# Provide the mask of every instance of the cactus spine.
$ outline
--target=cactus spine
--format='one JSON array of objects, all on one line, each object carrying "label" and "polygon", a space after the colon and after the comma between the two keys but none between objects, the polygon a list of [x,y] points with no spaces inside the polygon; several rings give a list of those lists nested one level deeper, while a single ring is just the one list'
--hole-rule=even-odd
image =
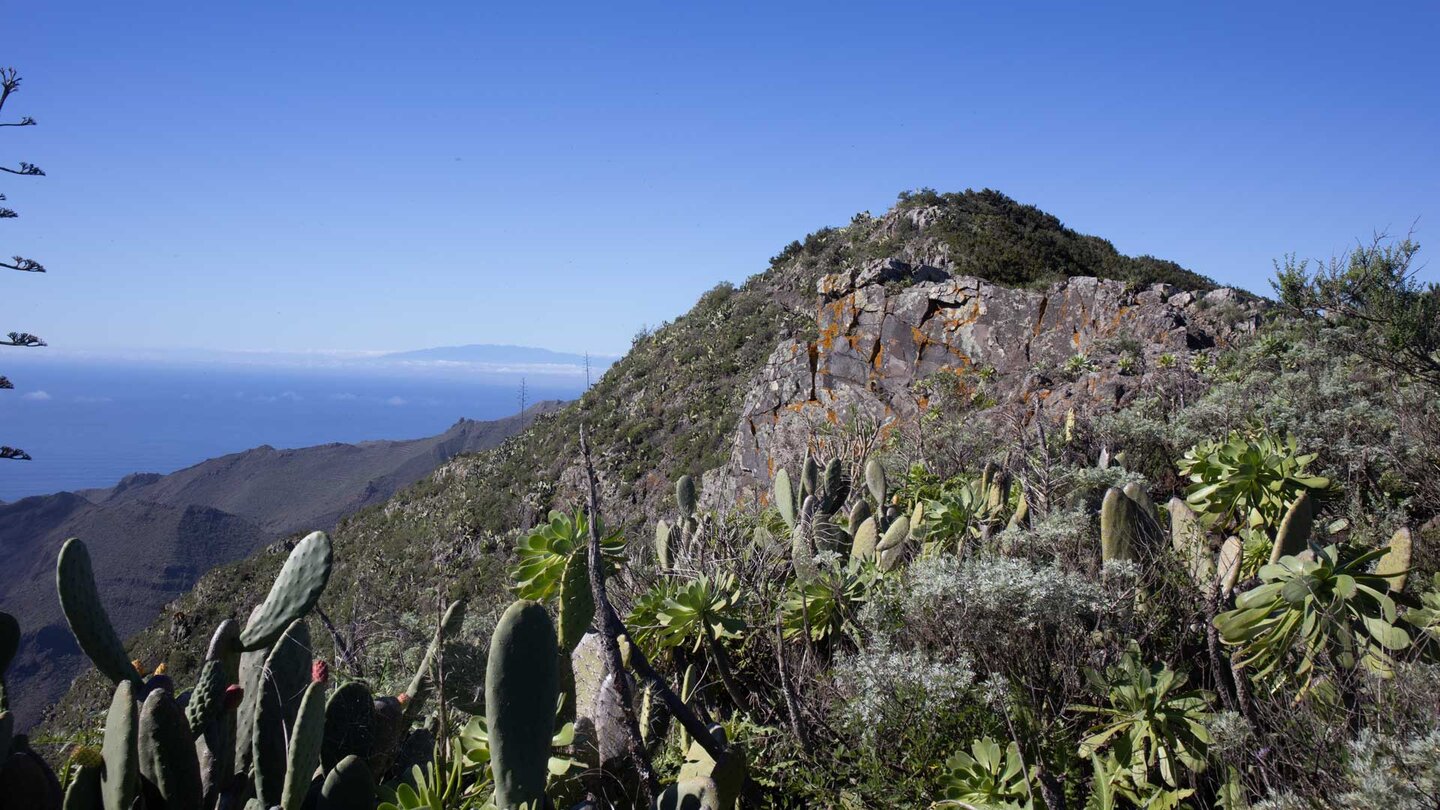
[{"label": "cactus spine", "polygon": [[505,810],[529,803],[543,803],[558,687],[558,649],[555,630],[546,609],[536,601],[522,600],[513,603],[500,618],[492,637],[486,676],[486,708],[496,806]]}]

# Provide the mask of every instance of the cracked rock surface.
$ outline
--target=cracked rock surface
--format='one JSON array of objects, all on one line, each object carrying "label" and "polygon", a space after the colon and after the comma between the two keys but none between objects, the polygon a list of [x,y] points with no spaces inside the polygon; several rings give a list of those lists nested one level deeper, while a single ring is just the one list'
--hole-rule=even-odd
[{"label": "cracked rock surface", "polygon": [[[998,407],[1021,405],[1030,419],[1039,405],[1054,419],[1072,409],[1106,409],[1124,405],[1145,389],[1163,366],[1186,368],[1193,354],[1223,347],[1258,326],[1264,302],[1229,288],[1196,294],[1160,284],[1138,289],[1119,281],[1075,276],[1040,290],[1003,287],[974,277],[950,275],[934,266],[881,258],[859,268],[823,276],[817,285],[816,317],[818,340],[781,342],[750,387],[734,436],[728,466],[706,480],[718,484],[715,501],[764,500],[776,468],[795,465],[815,433],[853,421],[889,427],[922,414],[929,404],[916,383],[938,375],[952,375],[961,390],[979,390]],[[1078,354],[1085,361],[1079,373],[1065,368]]]}]

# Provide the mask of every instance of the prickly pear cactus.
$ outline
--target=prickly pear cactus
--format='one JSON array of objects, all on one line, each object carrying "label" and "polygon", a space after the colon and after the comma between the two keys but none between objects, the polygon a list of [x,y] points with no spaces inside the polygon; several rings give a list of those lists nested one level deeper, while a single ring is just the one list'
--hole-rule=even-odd
[{"label": "prickly pear cactus", "polygon": [[104,807],[108,810],[130,810],[138,798],[140,777],[138,753],[139,723],[137,704],[138,689],[135,683],[125,680],[117,684],[107,716],[102,746],[103,771],[101,781],[101,790]]},{"label": "prickly pear cactus", "polygon": [[821,500],[820,511],[827,514],[833,514],[841,509],[849,494],[849,483],[845,475],[843,465],[838,457],[829,461],[825,467],[819,495]]},{"label": "prickly pear cactus", "polygon": [[102,764],[98,762],[75,762],[76,766],[65,794],[62,810],[98,810],[102,809],[101,786]]},{"label": "prickly pear cactus", "polygon": [[1298,555],[1307,549],[1310,535],[1313,527],[1314,513],[1313,502],[1308,493],[1302,492],[1289,507],[1278,529],[1273,543],[1269,562],[1274,565],[1284,556],[1293,556]]},{"label": "prickly pear cactus", "polygon": [[183,711],[168,691],[155,688],[146,698],[139,713],[138,755],[141,778],[147,786],[147,793],[163,798],[163,807],[169,810],[191,810],[201,807],[203,796],[199,766],[192,737]]},{"label": "prickly pear cactus", "polygon": [[1232,535],[1226,539],[1220,550],[1217,561],[1217,574],[1216,585],[1219,589],[1222,596],[1227,597],[1233,592],[1239,580],[1242,563],[1243,543],[1239,537]]},{"label": "prickly pear cactus", "polygon": [[1216,575],[1214,557],[1207,544],[1203,528],[1196,513],[1185,501],[1177,497],[1170,500],[1167,505],[1170,521],[1172,548],[1194,582],[1203,589],[1213,582]]},{"label": "prickly pear cactus", "polygon": [[325,713],[325,732],[322,747],[322,765],[327,773],[335,769],[343,759],[352,755],[367,759],[373,750],[375,735],[373,715],[373,697],[368,687],[362,682],[349,682],[334,691],[327,701]]},{"label": "prickly pear cactus", "polygon": [[856,527],[850,553],[850,560],[854,563],[869,561],[875,558],[878,541],[878,528],[875,518],[868,517]]},{"label": "prickly pear cactus", "polygon": [[888,488],[886,476],[883,466],[875,459],[870,459],[865,466],[864,473],[867,487],[877,509],[883,509],[888,500]]},{"label": "prickly pear cactus", "polygon": [[656,810],[720,810],[719,795],[719,787],[712,778],[684,780],[667,786],[656,799],[655,806]]},{"label": "prickly pear cactus", "polygon": [[1394,593],[1403,590],[1411,564],[1412,554],[1412,534],[1409,528],[1401,528],[1392,535],[1387,553],[1376,562],[1375,574],[1389,579],[1389,590]]},{"label": "prickly pear cactus", "polygon": [[261,696],[254,719],[255,725],[252,736],[252,757],[255,792],[267,809],[281,802],[287,767],[285,711],[277,680],[267,675],[261,681]]},{"label": "prickly pear cactus", "polygon": [[314,681],[305,690],[290,738],[285,774],[280,803],[282,810],[300,810],[309,791],[315,773],[320,764],[325,728],[325,694],[326,684],[322,681]]},{"label": "prickly pear cactus", "polygon": [[680,783],[702,780],[712,780],[716,788],[716,807],[722,810],[732,810],[744,785],[747,767],[743,749],[737,745],[728,745],[723,727],[712,724],[710,733],[726,747],[726,751],[718,760],[713,757],[696,741],[692,741],[678,775]]},{"label": "prickly pear cactus", "polygon": [[902,516],[895,519],[888,528],[876,547],[876,551],[879,556],[879,567],[884,571],[893,570],[905,553],[911,534],[912,527],[909,519]]},{"label": "prickly pear cactus", "polygon": [[680,477],[676,483],[676,499],[680,514],[685,519],[693,518],[697,507],[697,495],[695,482],[691,476],[687,474]]},{"label": "prickly pear cactus", "polygon": [[270,646],[291,623],[307,615],[318,601],[328,581],[332,566],[332,548],[330,538],[323,532],[313,532],[298,543],[290,554],[260,608],[251,618],[242,632],[240,640],[243,649],[249,651]]},{"label": "prickly pear cactus", "polygon": [[800,497],[802,501],[806,497],[814,495],[818,492],[820,485],[820,470],[814,458],[807,454],[802,465],[801,476],[801,488]]},{"label": "prickly pear cactus", "polygon": [[852,539],[858,527],[873,515],[873,511],[869,503],[862,499],[858,499],[852,507],[848,516],[848,530]]},{"label": "prickly pear cactus", "polygon": [[1103,562],[1134,560],[1135,550],[1140,538],[1140,506],[1120,489],[1112,487],[1106,493],[1102,502],[1100,514],[1101,548]]},{"label": "prickly pear cactus", "polygon": [[313,646],[310,631],[304,619],[297,619],[290,625],[276,642],[265,662],[264,678],[275,685],[276,693],[283,711],[284,728],[292,727],[304,692],[311,679],[312,652]]},{"label": "prickly pear cactus", "polygon": [[369,767],[362,758],[352,755],[346,757],[328,772],[322,786],[317,804],[317,810],[354,810],[358,808],[371,808],[375,806],[376,787],[374,778]]},{"label": "prickly pear cactus", "polygon": [[513,603],[500,618],[492,637],[486,676],[486,701],[492,772],[496,788],[495,804],[503,810],[532,802],[543,802],[559,684],[558,667],[559,653],[554,627],[544,607],[538,602],[523,600]]},{"label": "prickly pear cactus", "polygon": [[572,651],[589,629],[595,613],[595,605],[589,577],[588,556],[583,546],[571,554],[562,580],[560,606],[560,641],[562,649],[567,652]]},{"label": "prickly pear cactus", "polygon": [[777,510],[788,527],[793,530],[796,525],[796,502],[790,479],[787,472],[782,468],[777,471],[774,479],[773,490],[775,505]]},{"label": "prickly pear cactus", "polygon": [[23,735],[17,735],[13,739],[11,748],[0,764],[0,807],[30,810],[61,810],[63,798],[60,784],[54,773],[41,757],[30,749]]},{"label": "prickly pear cactus", "polygon": [[210,650],[199,674],[186,706],[186,716],[193,736],[199,736],[219,714],[223,706],[227,687],[237,678],[239,624],[233,620],[226,620],[220,624],[211,640]]},{"label": "prickly pear cactus", "polygon": [[99,671],[114,682],[128,680],[140,685],[141,679],[111,623],[100,599],[95,585],[91,560],[86,547],[78,538],[70,538],[64,543],[58,557],[56,574],[57,588],[62,609],[80,647],[91,660]]},{"label": "prickly pear cactus", "polygon": [[671,565],[671,548],[673,528],[666,520],[661,519],[657,522],[655,531],[654,548],[657,563],[661,569],[669,569]]}]

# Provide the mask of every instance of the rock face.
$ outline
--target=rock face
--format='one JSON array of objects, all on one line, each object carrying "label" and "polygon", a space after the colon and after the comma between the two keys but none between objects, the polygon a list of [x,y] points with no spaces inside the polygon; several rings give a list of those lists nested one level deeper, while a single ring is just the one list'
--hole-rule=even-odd
[{"label": "rock face", "polygon": [[885,258],[819,279],[816,309],[817,338],[814,342],[786,341],[777,347],[748,394],[735,434],[729,463],[722,475],[706,476],[716,502],[757,497],[762,502],[777,465],[793,464],[819,430],[859,422],[881,427],[917,417],[930,406],[922,381],[941,377],[962,391],[981,391],[992,406],[1022,406],[1030,420],[1038,407],[1058,419],[1070,409],[1112,408],[1127,402],[1166,372],[1189,367],[1194,354],[1225,346],[1238,334],[1255,330],[1264,302],[1229,288],[1194,294],[1160,284],[1137,290],[1123,282],[1076,276],[1039,290],[1006,288],[970,276],[951,276],[940,268]]}]

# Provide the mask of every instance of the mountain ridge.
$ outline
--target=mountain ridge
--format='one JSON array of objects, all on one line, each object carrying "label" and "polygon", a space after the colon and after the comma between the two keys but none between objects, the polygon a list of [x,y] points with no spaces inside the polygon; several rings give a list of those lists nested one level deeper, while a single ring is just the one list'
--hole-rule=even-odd
[{"label": "mountain ridge", "polygon": [[133,633],[152,621],[165,603],[189,589],[201,575],[298,532],[332,528],[340,517],[384,500],[459,453],[490,447],[561,404],[544,400],[520,415],[489,421],[461,419],[443,433],[422,439],[335,443],[281,450],[266,445],[204,461],[170,474],[132,473],[112,487],[29,497],[0,506],[0,550],[10,562],[0,573],[0,607],[20,618],[27,637],[10,677],[15,688],[17,716],[23,726],[37,719],[41,701],[52,701],[84,663],[65,627],[53,590],[52,560],[64,538],[83,536],[94,555],[100,587],[118,595],[109,605],[121,635]]},{"label": "mountain ridge", "polygon": [[[884,216],[859,215],[843,228],[824,228],[784,248],[765,269],[740,285],[720,284],[678,318],[637,336],[630,350],[576,401],[538,418],[529,429],[490,451],[458,456],[383,503],[371,505],[341,520],[334,534],[336,567],[324,606],[352,647],[405,626],[435,598],[470,598],[472,616],[494,615],[511,596],[505,570],[516,536],[553,508],[572,509],[584,492],[578,442],[581,425],[588,429],[607,522],[624,529],[672,512],[673,482],[680,475],[706,476],[701,497],[714,498],[716,471],[732,463],[747,400],[774,382],[765,375],[781,346],[811,347],[861,338],[851,327],[823,335],[827,277],[844,276],[860,287],[901,295],[919,285],[977,279],[985,290],[1045,290],[1080,276],[1107,293],[1092,298],[1085,323],[1106,324],[1138,295],[1177,282],[1196,295],[1216,289],[1215,282],[1160,259],[1122,257],[1107,241],[1074,233],[1049,215],[990,190],[953,195],[909,194]],[[197,665],[198,635],[228,616],[243,615],[260,597],[248,583],[267,582],[282,556],[260,553],[203,577],[167,609],[185,621],[162,620],[130,640],[133,654],[164,659],[179,673]],[[103,685],[87,674],[49,717],[54,727],[74,727],[81,711],[105,699]],[[1182,320],[1174,327],[1202,342],[1224,336]],[[316,636],[316,655],[330,654],[333,638]],[[377,648],[374,676],[394,669]],[[1017,386],[1040,396],[1051,387]],[[878,262],[882,265],[864,285],[858,282]],[[808,347],[796,356],[818,358]],[[382,583],[409,582],[403,590]]]}]

